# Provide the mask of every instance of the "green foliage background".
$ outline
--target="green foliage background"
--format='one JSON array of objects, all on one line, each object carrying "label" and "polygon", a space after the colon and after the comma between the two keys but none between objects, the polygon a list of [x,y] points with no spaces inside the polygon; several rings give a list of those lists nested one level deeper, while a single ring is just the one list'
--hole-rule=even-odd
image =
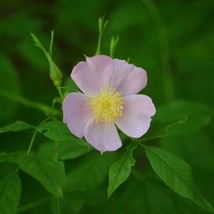
[{"label": "green foliage background", "polygon": [[[96,50],[98,36],[97,19],[104,14],[110,20],[103,39],[103,54],[109,54],[109,44],[111,36],[119,34],[120,38],[115,57],[123,59],[131,58],[129,62],[146,69],[149,79],[147,87],[143,92],[151,97],[157,108],[157,114],[153,120],[167,121],[186,116],[187,120],[185,124],[178,124],[169,129],[169,133],[152,133],[165,137],[158,140],[152,140],[147,143],[158,146],[188,162],[192,168],[195,181],[201,192],[213,205],[214,197],[214,131],[213,109],[214,103],[213,95],[214,89],[214,59],[214,4],[213,0],[154,0],[154,4],[149,0],[77,0],[9,0],[0,2],[0,127],[18,120],[25,121],[30,124],[37,125],[44,119],[44,114],[37,110],[13,100],[16,95],[51,106],[53,97],[57,97],[57,92],[49,78],[48,64],[41,50],[34,47],[30,33],[36,34],[47,48],[49,44],[50,30],[55,29],[55,36],[53,50],[53,58],[63,72],[65,82],[68,81],[71,70],[74,65],[84,59],[84,55],[93,56]],[[204,214],[208,213],[190,201],[182,198],[167,187],[152,170],[143,148],[134,151],[136,166],[126,182],[119,187],[108,201],[106,194],[108,185],[108,170],[117,155],[110,153],[101,156],[96,150],[84,155],[88,150],[81,151],[81,157],[76,158],[75,154],[65,154],[63,147],[58,159],[64,160],[67,177],[64,200],[51,198],[40,183],[29,176],[28,170],[23,163],[28,160],[17,160],[23,171],[20,175],[22,182],[22,194],[19,207],[19,212],[24,214],[33,213],[91,213],[119,213],[172,214],[185,213]],[[0,134],[0,152],[13,152],[27,150],[33,131],[28,130],[17,133]],[[51,155],[52,148],[48,139],[39,134],[34,145],[34,150],[42,154]],[[17,166],[12,161],[0,163],[0,178],[2,179],[16,170]],[[9,179],[14,186],[21,181],[13,174]],[[54,188],[48,191],[60,196],[61,192]],[[63,174],[63,170],[59,162],[58,172]],[[5,96],[4,91],[10,92],[13,96]],[[49,162],[45,169],[49,170]],[[57,177],[59,183],[64,182]],[[18,204],[17,200],[10,203]],[[16,193],[21,192],[17,188]]]}]

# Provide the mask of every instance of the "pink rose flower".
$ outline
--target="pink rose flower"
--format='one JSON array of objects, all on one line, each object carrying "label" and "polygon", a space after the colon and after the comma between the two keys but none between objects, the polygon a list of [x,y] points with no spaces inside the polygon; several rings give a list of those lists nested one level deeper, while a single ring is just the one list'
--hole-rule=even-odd
[{"label": "pink rose flower", "polygon": [[115,59],[102,55],[92,57],[88,58],[87,57],[85,62],[78,63],[72,70],[71,77],[83,93],[79,92],[71,93],[67,95],[63,102],[63,122],[66,123],[71,133],[80,138],[84,137],[93,147],[102,153],[108,151],[114,151],[121,147],[122,143],[117,130],[116,126],[127,135],[134,138],[138,138],[145,134],[149,128],[151,120],[151,116],[155,114],[156,110],[151,98],[145,95],[137,94],[147,85],[147,75],[144,69],[132,65],[123,60]]}]

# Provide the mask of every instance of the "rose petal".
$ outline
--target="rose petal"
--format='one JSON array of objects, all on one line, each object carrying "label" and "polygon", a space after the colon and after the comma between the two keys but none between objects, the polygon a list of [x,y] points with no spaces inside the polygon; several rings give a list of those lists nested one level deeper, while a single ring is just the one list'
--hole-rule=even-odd
[{"label": "rose petal", "polygon": [[147,82],[147,75],[144,69],[135,66],[127,63],[125,60],[121,60],[115,59],[113,61],[113,71],[112,76],[110,81],[110,85],[122,94],[122,96],[134,94],[138,93],[140,91],[146,86]]},{"label": "rose petal", "polygon": [[86,58],[86,60],[87,61],[78,63],[73,69],[71,74],[71,78],[74,80],[77,85],[85,94],[90,96],[98,93],[102,87],[109,83],[112,74],[112,70],[113,62],[111,58],[107,56],[101,55],[97,56],[91,57],[90,58]]},{"label": "rose petal", "polygon": [[124,106],[123,113],[122,117],[118,118],[116,122],[116,125],[126,134],[131,137],[138,138],[145,134],[147,131],[150,125],[151,120],[151,116],[155,115],[156,110],[154,105],[150,97],[143,95],[131,95],[123,98],[124,102]]},{"label": "rose petal", "polygon": [[101,151],[101,153],[108,151],[114,151],[123,146],[116,128],[114,124],[110,123],[104,123],[106,122],[100,123],[96,122],[95,119],[91,119],[87,125],[84,132],[84,135],[87,141],[96,149],[100,151]]},{"label": "rose petal", "polygon": [[63,110],[63,122],[66,123],[70,131],[76,136],[80,138],[83,137],[84,133],[84,129],[89,120],[92,118],[91,108],[89,102],[89,98],[83,94],[81,93],[71,93],[67,95],[63,102],[62,108]]}]

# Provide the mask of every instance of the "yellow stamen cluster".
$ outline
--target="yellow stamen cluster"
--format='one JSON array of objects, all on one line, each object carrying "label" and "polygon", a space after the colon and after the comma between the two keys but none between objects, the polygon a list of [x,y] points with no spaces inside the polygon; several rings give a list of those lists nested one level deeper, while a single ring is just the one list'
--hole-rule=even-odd
[{"label": "yellow stamen cluster", "polygon": [[124,104],[120,93],[113,88],[108,84],[103,88],[100,91],[100,93],[92,97],[91,96],[90,103],[91,107],[96,120],[96,122],[115,122],[116,119],[122,116],[123,110],[123,104]]}]

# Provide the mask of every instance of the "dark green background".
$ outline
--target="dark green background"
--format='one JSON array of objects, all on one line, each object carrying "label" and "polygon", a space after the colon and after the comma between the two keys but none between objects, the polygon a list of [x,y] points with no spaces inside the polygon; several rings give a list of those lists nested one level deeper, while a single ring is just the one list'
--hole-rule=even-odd
[{"label": "dark green background", "polygon": [[[157,117],[169,119],[176,113],[183,114],[182,110],[188,112],[194,120],[183,127],[172,128],[169,135],[157,143],[163,148],[186,160],[192,167],[196,182],[203,193],[210,201],[214,201],[214,134],[213,130],[214,126],[213,116],[214,96],[214,0],[154,0],[155,5],[151,4],[150,0],[125,0],[121,1],[109,0],[58,0],[54,1],[48,0],[9,0],[0,2],[0,90],[17,94],[29,99],[38,101],[50,105],[57,93],[49,78],[48,64],[42,52],[34,46],[29,33],[34,33],[48,49],[50,34],[50,30],[55,29],[55,35],[53,53],[53,58],[63,72],[64,80],[68,78],[74,65],[84,59],[84,55],[91,56],[95,54],[98,36],[97,19],[105,14],[106,18],[110,20],[103,41],[103,54],[109,54],[109,43],[112,35],[119,35],[120,37],[115,57],[122,59],[130,58],[130,62],[146,69],[148,76],[148,84],[143,93],[151,96],[157,108]],[[99,204],[86,205],[80,213],[87,213],[90,208],[92,213],[129,213],[133,212],[140,213],[207,213],[195,205],[181,198],[169,190],[160,182],[155,183],[156,187],[150,183],[156,178],[148,165],[148,178],[143,182],[135,181],[131,178],[119,190],[107,205]],[[0,126],[19,120],[23,120],[32,124],[37,124],[45,117],[42,113],[36,110],[28,108],[0,95]],[[0,135],[0,150],[9,152],[26,149],[29,143],[31,132],[23,132],[19,134]],[[37,194],[43,194],[43,190],[37,189],[38,184],[23,175],[25,186],[23,192],[28,197]],[[46,206],[42,206],[32,211],[22,213],[45,213]],[[163,109],[162,105],[168,105],[170,101],[174,103],[173,111],[169,112]],[[1,170],[0,177],[5,176],[10,169],[10,165],[3,166]],[[72,212],[82,206],[79,200]],[[138,164],[148,163],[144,160],[138,160]],[[185,105],[181,104],[176,100],[185,100]],[[147,197],[151,202],[145,202]],[[148,208],[148,204],[153,206]]]}]

